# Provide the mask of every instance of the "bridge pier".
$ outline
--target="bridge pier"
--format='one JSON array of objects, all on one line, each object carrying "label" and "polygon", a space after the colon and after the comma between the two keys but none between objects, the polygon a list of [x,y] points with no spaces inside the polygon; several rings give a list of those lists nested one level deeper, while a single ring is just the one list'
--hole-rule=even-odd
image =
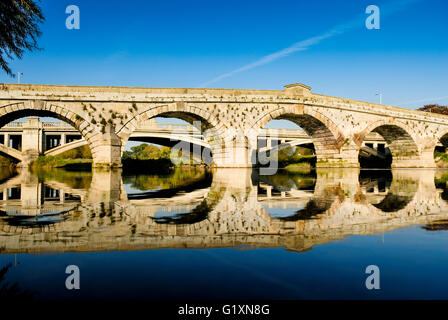
[{"label": "bridge pier", "polygon": [[422,154],[421,156],[407,157],[393,157],[391,168],[435,168],[437,167],[435,163],[433,154],[432,153],[430,158],[427,154]]},{"label": "bridge pier", "polygon": [[23,158],[19,165],[21,167],[28,167],[32,161],[36,160],[42,150],[42,135],[38,117],[28,117],[26,121],[23,125],[22,138],[22,154]]},{"label": "bridge pier", "polygon": [[95,136],[89,141],[90,146],[93,160],[93,166],[100,168],[118,168],[122,166],[121,160],[122,144],[121,140],[116,134],[113,127],[109,124],[105,126],[105,127],[102,133]]},{"label": "bridge pier", "polygon": [[122,200],[122,196],[125,196],[122,187],[121,169],[113,170],[102,170],[98,168],[94,168],[92,178],[89,194],[87,196],[86,201],[90,203],[97,204],[102,204],[104,208],[109,210],[113,209],[114,203]]},{"label": "bridge pier", "polygon": [[326,150],[316,150],[316,158],[317,156],[316,167],[319,168],[359,168],[360,166],[358,159],[358,154],[359,152],[357,147],[352,145],[346,144],[348,145],[342,146],[340,150],[330,148]]},{"label": "bridge pier", "polygon": [[255,158],[257,142],[257,137],[247,136],[241,132],[236,134],[231,134],[234,132],[226,134],[226,138],[223,139],[221,144],[215,142],[212,146],[212,155],[215,166],[221,168],[249,168],[256,164]]}]

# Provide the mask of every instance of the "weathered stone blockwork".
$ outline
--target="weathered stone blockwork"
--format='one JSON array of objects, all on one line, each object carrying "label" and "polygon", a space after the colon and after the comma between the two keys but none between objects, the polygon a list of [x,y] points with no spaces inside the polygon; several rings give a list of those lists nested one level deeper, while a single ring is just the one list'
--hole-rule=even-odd
[{"label": "weathered stone blockwork", "polygon": [[298,124],[309,134],[315,145],[318,167],[359,167],[358,154],[365,136],[372,131],[379,133],[387,142],[393,156],[392,167],[435,167],[433,152],[437,142],[448,140],[442,138],[448,131],[448,117],[440,115],[311,93],[310,88],[300,84],[287,85],[284,90],[188,89],[104,87],[29,85],[0,84],[0,126],[20,117],[34,115],[56,117],[69,123],[79,130],[90,146],[96,166],[116,167],[121,165],[121,153],[132,132],[145,120],[156,117],[176,117],[192,123],[199,123],[211,148],[215,164],[219,167],[251,167],[256,158],[257,138],[259,130],[272,119],[288,119]]}]

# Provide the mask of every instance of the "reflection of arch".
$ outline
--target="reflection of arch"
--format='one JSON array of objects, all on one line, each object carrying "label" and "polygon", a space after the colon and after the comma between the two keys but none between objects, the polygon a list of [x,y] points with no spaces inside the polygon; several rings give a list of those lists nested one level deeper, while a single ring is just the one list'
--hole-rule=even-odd
[{"label": "reflection of arch", "polygon": [[[259,186],[257,193],[263,192],[260,188],[260,183],[272,187],[270,194],[275,190],[278,192],[288,192],[290,199],[294,199],[295,202],[304,200],[307,201],[304,207],[286,216],[273,218],[268,216],[273,219],[287,221],[295,221],[313,219],[318,215],[327,212],[337,200],[343,201],[344,196],[339,185],[331,183],[322,185],[322,180],[318,186],[318,179],[323,179],[322,175],[316,175],[316,172],[312,171],[301,173],[286,172],[273,176],[266,176],[255,174],[252,175],[253,183]],[[278,200],[284,201],[288,198],[279,197]],[[295,178],[299,178],[300,184],[297,184]],[[265,198],[268,201],[276,198]],[[302,183],[309,179],[308,183]]]},{"label": "reflection of arch", "polygon": [[437,139],[434,145],[434,149],[436,147],[437,141],[438,140],[444,147],[448,147],[448,129],[447,129],[445,130],[444,130],[436,136],[436,140]]},{"label": "reflection of arch", "polygon": [[[384,171],[382,176],[378,177],[378,172],[382,171],[375,171],[375,176],[371,177],[365,176],[366,172],[363,172],[364,176],[360,175],[360,180],[364,179],[368,180],[370,185],[374,185],[380,181],[383,180],[385,190],[389,186],[386,194],[384,195],[385,191],[381,194],[382,198],[380,202],[370,203],[375,207],[383,212],[396,212],[405,208],[414,198],[417,192],[418,186],[418,181],[415,180],[408,176],[401,176],[396,172]],[[364,199],[370,202],[367,194],[363,195]]]},{"label": "reflection of arch", "polygon": [[279,218],[280,220],[289,221],[293,221],[313,219],[317,218],[317,215],[322,214],[328,211],[336,200],[343,198],[342,190],[338,187],[329,187],[325,189],[324,195],[314,195],[308,202],[304,208],[298,210],[292,215],[285,217]]},{"label": "reflection of arch", "polygon": [[412,160],[414,161],[419,159],[419,151],[418,147],[410,133],[412,130],[405,124],[398,121],[392,121],[380,120],[370,124],[359,134],[355,135],[354,140],[358,147],[358,152],[362,145],[362,143],[369,132],[375,132],[381,135],[387,143],[388,146],[392,155],[392,166],[400,166],[397,161]]},{"label": "reflection of arch", "polygon": [[[156,224],[191,224],[198,223],[206,219],[213,208],[215,204],[214,200],[208,198],[212,182],[212,174],[206,171],[199,179],[196,179],[190,183],[167,189],[155,190],[127,194],[127,199],[131,201],[133,206],[164,206],[168,203],[187,203],[190,205],[196,202],[198,196],[204,199],[195,207],[187,212],[182,212],[159,217],[150,217]],[[152,200],[149,202],[144,200]]]},{"label": "reflection of arch", "polygon": [[210,187],[212,180],[212,175],[206,172],[206,173],[202,179],[193,182],[187,185],[172,188],[168,189],[163,189],[155,191],[142,192],[138,193],[128,193],[127,196],[128,200],[146,199],[157,198],[169,198],[181,193],[186,193],[196,191],[196,190]]},{"label": "reflection of arch", "polygon": [[292,121],[305,130],[306,133],[311,137],[314,144],[317,156],[323,158],[327,155],[338,154],[344,140],[344,136],[332,120],[331,120],[320,112],[306,108],[301,105],[296,105],[294,106],[286,106],[262,115],[261,117],[254,122],[253,127],[255,129],[263,128],[268,122],[274,119],[280,119]]}]

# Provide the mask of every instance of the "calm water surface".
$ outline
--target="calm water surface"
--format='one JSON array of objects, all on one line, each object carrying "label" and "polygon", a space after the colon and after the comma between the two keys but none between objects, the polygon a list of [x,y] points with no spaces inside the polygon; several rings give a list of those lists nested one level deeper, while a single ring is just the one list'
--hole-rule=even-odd
[{"label": "calm water surface", "polygon": [[[122,175],[121,171],[72,172],[60,170],[11,173],[4,169],[0,177],[0,286],[6,285],[0,295],[16,294],[37,300],[106,299],[216,299],[448,299],[448,285],[448,172],[431,170],[326,170],[291,172],[282,170],[272,176],[261,176],[256,170],[236,169],[219,169],[212,172],[201,169],[177,169],[167,175]],[[66,290],[67,265],[78,265],[81,275],[81,290]],[[377,265],[380,269],[381,290],[366,290],[367,265]],[[19,291],[6,290],[15,282]]]}]

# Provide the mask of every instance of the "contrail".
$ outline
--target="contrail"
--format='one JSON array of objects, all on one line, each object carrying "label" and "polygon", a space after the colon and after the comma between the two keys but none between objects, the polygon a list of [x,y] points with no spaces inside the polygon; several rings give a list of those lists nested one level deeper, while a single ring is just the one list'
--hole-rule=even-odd
[{"label": "contrail", "polygon": [[289,47],[274,53],[265,56],[251,63],[230,72],[221,75],[209,81],[203,83],[198,86],[200,87],[205,87],[211,84],[219,81],[225,78],[227,78],[235,74],[255,68],[269,63],[291,54],[295,52],[307,50],[311,46],[317,44],[325,39],[344,32],[344,28],[340,27],[339,28],[335,28],[328,32],[321,35],[310,38],[296,43]]},{"label": "contrail", "polygon": [[[324,40],[346,32],[347,31],[355,27],[364,26],[364,22],[367,16],[364,13],[358,16],[354,19],[347,23],[339,25],[322,34],[297,42],[286,48],[263,57],[253,62],[227,73],[221,75],[199,85],[198,87],[206,87],[211,84],[241,72],[249,70],[272,62],[296,52],[306,50],[310,47],[319,43]],[[380,11],[380,17],[384,16],[385,13],[389,14],[404,8],[412,3],[421,0],[403,0],[394,2],[394,3],[381,6]]]}]

